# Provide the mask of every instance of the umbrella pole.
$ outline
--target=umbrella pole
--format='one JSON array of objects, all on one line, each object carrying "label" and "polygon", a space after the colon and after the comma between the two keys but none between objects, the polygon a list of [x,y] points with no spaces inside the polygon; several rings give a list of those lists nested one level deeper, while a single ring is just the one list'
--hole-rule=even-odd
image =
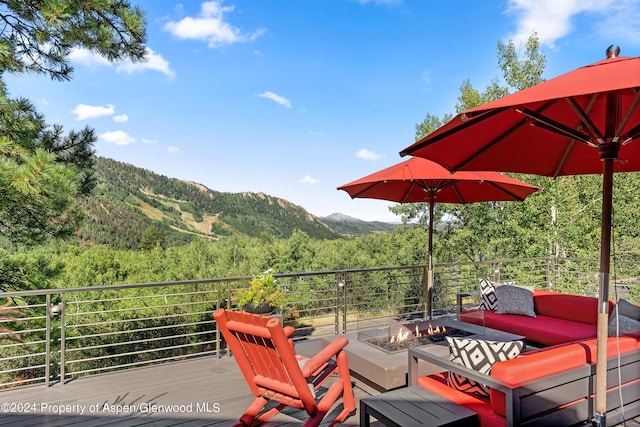
[{"label": "umbrella pole", "polygon": [[607,351],[609,308],[608,302],[611,243],[613,171],[614,157],[617,157],[618,144],[610,143],[611,148],[615,147],[615,156],[606,156],[602,154],[604,167],[603,174],[602,224],[601,231],[600,277],[597,325],[597,349],[596,372],[596,425],[600,427],[606,427],[606,419],[607,405],[606,401],[607,381]]},{"label": "umbrella pole", "polygon": [[433,259],[432,255],[433,243],[433,223],[434,201],[432,196],[429,203],[429,213],[428,236],[428,260],[427,283],[425,298],[426,310],[426,314],[430,320],[433,314],[433,309],[432,305],[433,299]]}]

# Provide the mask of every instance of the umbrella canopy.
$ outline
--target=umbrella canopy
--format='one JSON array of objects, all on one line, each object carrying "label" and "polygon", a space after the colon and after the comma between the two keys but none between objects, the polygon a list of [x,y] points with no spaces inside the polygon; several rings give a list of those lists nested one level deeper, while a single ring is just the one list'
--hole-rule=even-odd
[{"label": "umbrella canopy", "polygon": [[640,170],[640,144],[631,143],[640,136],[640,110],[638,106],[640,99],[640,58],[617,57],[604,60],[563,75],[471,110],[459,114],[443,126],[404,150],[399,154],[425,157],[435,161],[451,171],[466,170],[490,170],[528,173],[555,177],[563,175],[598,174],[603,172],[601,153],[619,160],[613,166],[616,172]]},{"label": "umbrella canopy", "polygon": [[433,233],[433,212],[435,203],[457,203],[461,204],[492,201],[522,201],[531,194],[542,189],[495,172],[462,172],[452,173],[436,163],[426,159],[416,157],[397,164],[337,188],[345,191],[353,198],[370,198],[404,203],[429,202],[428,278],[425,296],[426,314],[431,317],[431,298],[433,278],[432,261]]},{"label": "umbrella canopy", "polygon": [[640,58],[617,57],[619,49],[607,49],[607,59],[581,68],[458,115],[439,129],[402,151],[401,155],[421,156],[436,161],[451,170],[489,170],[519,172],[551,176],[603,173],[603,185],[598,326],[598,346],[596,382],[596,420],[599,425],[606,426],[606,352],[611,233],[611,216],[613,172],[640,171],[640,146],[637,142],[640,135]]},{"label": "umbrella canopy", "polygon": [[418,157],[414,157],[337,188],[345,191],[353,198],[370,198],[403,203],[423,202],[454,203],[464,204],[468,203],[494,201],[521,201],[534,192],[542,189],[496,172],[486,172],[464,171],[453,173],[433,161]]}]

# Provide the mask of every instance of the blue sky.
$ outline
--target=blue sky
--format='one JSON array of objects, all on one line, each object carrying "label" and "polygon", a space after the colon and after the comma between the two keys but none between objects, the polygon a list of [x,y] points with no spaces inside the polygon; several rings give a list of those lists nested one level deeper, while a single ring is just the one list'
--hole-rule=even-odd
[{"label": "blue sky", "polygon": [[605,50],[611,43],[619,45],[623,56],[640,56],[640,0],[314,0],[248,0],[200,1],[132,0],[148,13],[148,62],[111,64],[80,50],[71,55],[74,71],[71,82],[56,82],[45,76],[5,76],[10,96],[30,98],[49,123],[63,124],[66,130],[93,127],[100,137],[95,147],[98,155],[128,163],[174,178],[199,182],[218,192],[260,192],[289,200],[319,217],[338,212],[365,220],[398,221],[383,201],[353,199],[336,187],[401,161],[398,152],[414,142],[415,126],[429,113],[440,117],[454,112],[461,83],[467,79],[480,91],[494,78],[502,78],[497,65],[497,42],[512,39],[518,47],[536,30],[548,61],[544,77],[549,78],[605,58]]}]

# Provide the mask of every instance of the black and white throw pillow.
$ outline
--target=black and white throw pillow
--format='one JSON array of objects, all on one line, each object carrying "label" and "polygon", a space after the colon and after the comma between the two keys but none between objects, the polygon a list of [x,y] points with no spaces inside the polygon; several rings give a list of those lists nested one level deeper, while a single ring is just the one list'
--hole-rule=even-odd
[{"label": "black and white throw pillow", "polygon": [[497,299],[495,295],[495,283],[487,279],[481,278],[483,279],[479,279],[480,283],[480,310],[495,310],[497,306]]},{"label": "black and white throw pillow", "polygon": [[[522,351],[524,344],[522,340],[510,341],[506,342],[454,337],[446,337],[448,343],[450,356],[451,361],[484,374],[489,374],[494,363],[500,361],[509,360],[518,357]],[[448,385],[457,390],[485,397],[489,397],[489,387],[454,372],[449,372],[448,379]]]}]

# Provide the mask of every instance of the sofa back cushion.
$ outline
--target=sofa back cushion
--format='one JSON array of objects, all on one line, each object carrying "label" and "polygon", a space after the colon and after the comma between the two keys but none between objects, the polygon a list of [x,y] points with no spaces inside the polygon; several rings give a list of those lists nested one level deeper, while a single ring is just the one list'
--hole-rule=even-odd
[{"label": "sofa back cushion", "polygon": [[[534,305],[536,314],[584,323],[593,325],[597,325],[598,303],[598,298],[553,292],[536,290],[534,293]],[[614,305],[610,300],[609,305],[609,314],[612,310]]]}]

